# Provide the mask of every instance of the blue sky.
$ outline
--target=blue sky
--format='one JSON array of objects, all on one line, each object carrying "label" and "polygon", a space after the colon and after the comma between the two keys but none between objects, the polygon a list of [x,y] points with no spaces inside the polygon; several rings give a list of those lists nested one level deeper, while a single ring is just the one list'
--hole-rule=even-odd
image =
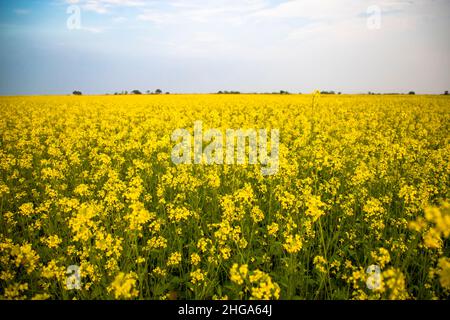
[{"label": "blue sky", "polygon": [[[450,88],[450,1],[446,0],[211,0],[168,0],[164,1],[122,0],[0,0],[0,39],[2,46],[0,53],[0,95],[36,94],[66,94],[78,89],[85,93],[98,94],[137,89],[142,91],[160,89],[173,92],[215,92],[219,90],[239,90],[244,92],[288,90],[292,92],[310,92],[316,89],[354,93],[371,91],[380,92],[396,92],[441,93]],[[71,14],[67,11],[72,5],[80,10],[80,29],[71,30],[66,26]],[[376,18],[369,6],[377,6],[381,11],[379,28],[368,28],[368,22]]]}]

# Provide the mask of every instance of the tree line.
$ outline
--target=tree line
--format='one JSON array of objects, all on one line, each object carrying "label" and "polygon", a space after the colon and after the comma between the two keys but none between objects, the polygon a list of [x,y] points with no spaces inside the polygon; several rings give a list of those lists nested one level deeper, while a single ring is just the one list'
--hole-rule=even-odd
[{"label": "tree line", "polygon": [[[133,90],[129,92],[125,90],[120,92],[115,92],[114,95],[142,95],[143,93],[139,90]],[[283,90],[276,92],[266,92],[262,93],[254,92],[251,94],[275,94],[288,95],[293,93]],[[159,95],[164,93],[161,89],[158,89],[153,92],[149,90],[145,91],[145,94],[150,95]],[[371,95],[401,95],[404,93],[375,93],[370,91],[366,94]],[[341,96],[342,92],[328,91],[321,91],[320,93],[323,95],[334,95],[336,94]],[[215,94],[242,94],[238,91],[231,91],[221,90]],[[83,92],[76,90],[71,94],[81,96]],[[415,91],[411,91],[407,93],[410,95],[416,95]],[[445,91],[442,95],[449,95],[449,91]],[[165,94],[170,94],[170,92],[165,92]],[[298,94],[302,94],[300,91]]]}]

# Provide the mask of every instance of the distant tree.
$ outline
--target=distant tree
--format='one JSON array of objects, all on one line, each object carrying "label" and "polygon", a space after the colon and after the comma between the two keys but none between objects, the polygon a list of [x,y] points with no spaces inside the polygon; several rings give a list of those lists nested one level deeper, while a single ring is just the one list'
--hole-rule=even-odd
[{"label": "distant tree", "polygon": [[82,92],[80,91],[73,91],[73,95],[82,95]]},{"label": "distant tree", "polygon": [[415,95],[415,92],[414,91],[410,91],[409,94],[410,95]]},{"label": "distant tree", "polygon": [[241,92],[237,91],[228,91],[224,90],[226,91],[218,91],[217,94],[241,94]]},{"label": "distant tree", "polygon": [[162,92],[162,90],[161,89],[157,89],[155,92],[155,94],[161,94]]},{"label": "distant tree", "polygon": [[338,95],[341,95],[342,93],[343,92],[338,92]]},{"label": "distant tree", "polygon": [[444,95],[448,95],[450,93],[447,91],[445,91]]},{"label": "distant tree", "polygon": [[150,90],[146,90],[146,94],[151,94],[151,91]]},{"label": "distant tree", "polygon": [[288,91],[280,90],[279,94],[289,94],[289,92]]},{"label": "distant tree", "polygon": [[123,95],[124,93],[124,95],[128,95],[128,91],[124,91]]},{"label": "distant tree", "polygon": [[168,95],[171,93],[169,92],[164,93],[167,95]]},{"label": "distant tree", "polygon": [[138,90],[134,90],[133,89],[132,94],[137,95],[141,95],[142,93]]}]

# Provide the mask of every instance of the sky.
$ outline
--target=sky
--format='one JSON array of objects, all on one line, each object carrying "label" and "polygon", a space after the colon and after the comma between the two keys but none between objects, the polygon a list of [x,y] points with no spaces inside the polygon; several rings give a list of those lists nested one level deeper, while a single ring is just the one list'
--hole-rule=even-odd
[{"label": "sky", "polygon": [[450,0],[175,0],[28,0],[0,0],[0,95],[69,94],[76,89],[86,94],[104,94],[136,89],[143,91],[160,89],[176,93],[204,93],[222,90],[235,90],[243,92],[270,92],[284,90],[294,93],[307,93],[316,90],[332,90],[346,93],[391,92],[442,93],[450,88]]}]

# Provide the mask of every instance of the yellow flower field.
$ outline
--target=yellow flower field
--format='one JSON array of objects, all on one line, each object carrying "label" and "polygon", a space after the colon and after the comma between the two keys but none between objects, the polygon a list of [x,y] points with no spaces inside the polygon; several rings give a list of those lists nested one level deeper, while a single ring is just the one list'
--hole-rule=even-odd
[{"label": "yellow flower field", "polygon": [[[1,97],[0,105],[0,298],[5,299],[448,299],[450,291],[450,207],[449,198],[450,146],[449,142],[450,98],[443,96],[320,96],[314,95],[172,95],[49,97]],[[236,129],[280,129],[279,169],[276,175],[262,176],[260,165],[174,164],[171,159],[173,130],[183,128],[193,131],[194,121],[203,121],[203,128]]]}]

